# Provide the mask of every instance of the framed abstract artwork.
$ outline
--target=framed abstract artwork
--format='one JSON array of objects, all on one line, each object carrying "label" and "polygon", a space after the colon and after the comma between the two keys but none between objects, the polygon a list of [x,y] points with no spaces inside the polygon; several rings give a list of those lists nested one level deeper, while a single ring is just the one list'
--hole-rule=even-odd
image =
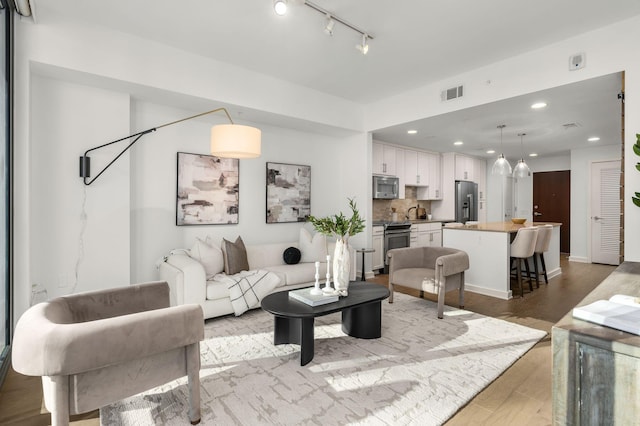
[{"label": "framed abstract artwork", "polygon": [[237,224],[239,207],[239,160],[205,155],[177,152],[177,188],[176,225],[198,225]]},{"label": "framed abstract artwork", "polygon": [[310,214],[311,166],[266,162],[266,223],[305,222]]}]

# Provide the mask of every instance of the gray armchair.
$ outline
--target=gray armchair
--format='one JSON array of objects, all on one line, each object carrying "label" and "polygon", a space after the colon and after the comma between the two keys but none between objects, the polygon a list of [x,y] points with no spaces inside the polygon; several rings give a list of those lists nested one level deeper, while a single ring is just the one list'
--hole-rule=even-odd
[{"label": "gray armchair", "polygon": [[459,290],[459,307],[464,308],[464,271],[469,268],[469,259],[467,253],[457,249],[442,247],[409,247],[389,250],[387,254],[389,258],[389,288],[390,292],[389,303],[393,303],[393,297],[394,285],[420,290],[420,297],[426,292],[438,295],[438,318],[443,319],[444,296],[446,292],[457,289]]},{"label": "gray armchair", "polygon": [[99,291],[83,293],[58,298],[33,306],[25,312],[17,323],[13,344],[12,363],[17,372],[32,376],[42,376],[45,404],[52,415],[52,425],[68,425],[69,415],[90,411],[186,375],[188,375],[190,402],[189,418],[193,425],[200,421],[200,384],[199,380],[200,360],[199,342],[204,339],[204,321],[200,305],[186,305],[169,307],[169,288],[167,282],[155,282]]}]

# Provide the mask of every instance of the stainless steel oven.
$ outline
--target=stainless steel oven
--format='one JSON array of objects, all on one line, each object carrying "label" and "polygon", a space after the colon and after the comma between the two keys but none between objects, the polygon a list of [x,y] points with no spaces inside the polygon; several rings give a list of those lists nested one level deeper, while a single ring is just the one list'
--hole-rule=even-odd
[{"label": "stainless steel oven", "polygon": [[410,247],[410,236],[411,222],[391,222],[384,225],[384,272],[388,274],[388,264],[387,251],[393,249],[397,248]]}]

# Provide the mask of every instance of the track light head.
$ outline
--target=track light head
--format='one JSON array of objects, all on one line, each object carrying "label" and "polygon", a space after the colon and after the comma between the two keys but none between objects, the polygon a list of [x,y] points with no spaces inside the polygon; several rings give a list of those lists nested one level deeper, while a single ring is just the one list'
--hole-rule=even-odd
[{"label": "track light head", "polygon": [[363,33],[362,35],[362,39],[361,43],[356,45],[356,49],[357,49],[364,55],[368,54],[369,46],[366,39],[368,38],[367,34]]},{"label": "track light head", "polygon": [[274,6],[274,10],[277,15],[282,16],[286,14],[287,8],[287,0],[274,0],[273,4]]},{"label": "track light head", "polygon": [[335,21],[332,19],[331,15],[327,14],[326,17],[327,17],[326,24],[324,30],[325,34],[332,36],[333,34],[333,29],[335,25]]}]

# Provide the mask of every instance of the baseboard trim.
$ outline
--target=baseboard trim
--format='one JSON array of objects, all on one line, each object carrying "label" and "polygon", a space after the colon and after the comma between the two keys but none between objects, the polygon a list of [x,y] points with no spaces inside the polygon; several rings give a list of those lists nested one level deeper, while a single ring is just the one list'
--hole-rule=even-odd
[{"label": "baseboard trim", "polygon": [[465,283],[465,291],[467,291],[497,298],[508,300],[512,298],[512,294],[511,290],[507,291],[507,292],[499,290],[491,289],[484,287],[476,286],[471,284]]},{"label": "baseboard trim", "polygon": [[588,259],[586,257],[576,256],[569,256],[568,259],[569,261],[581,263],[590,263]]}]

